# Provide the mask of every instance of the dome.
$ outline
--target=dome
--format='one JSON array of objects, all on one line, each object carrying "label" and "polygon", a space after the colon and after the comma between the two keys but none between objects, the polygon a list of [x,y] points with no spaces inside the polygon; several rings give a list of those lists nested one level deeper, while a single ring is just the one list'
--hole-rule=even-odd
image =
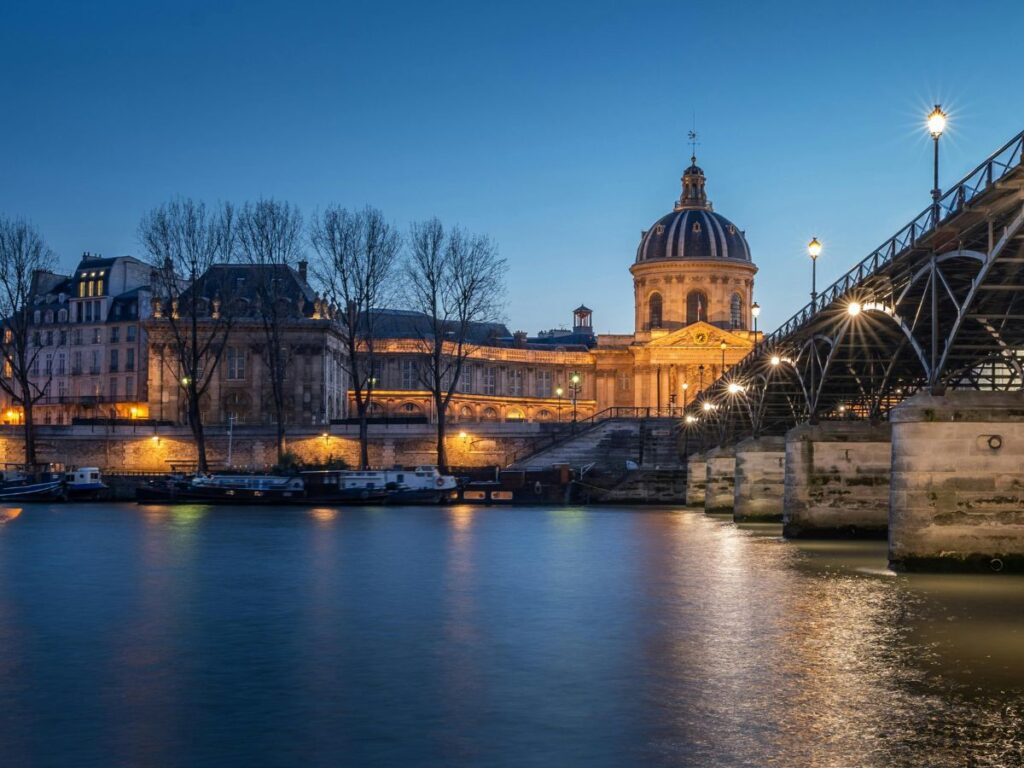
[{"label": "dome", "polygon": [[636,262],[669,259],[706,260],[711,259],[726,259],[751,262],[750,250],[742,231],[722,215],[707,209],[676,210],[664,216],[643,234],[637,253]]},{"label": "dome", "polygon": [[683,191],[672,212],[664,216],[643,233],[637,252],[636,262],[670,259],[704,260],[724,259],[751,263],[750,251],[743,232],[724,216],[714,212],[705,192],[705,173],[697,166],[695,156],[681,178]]}]

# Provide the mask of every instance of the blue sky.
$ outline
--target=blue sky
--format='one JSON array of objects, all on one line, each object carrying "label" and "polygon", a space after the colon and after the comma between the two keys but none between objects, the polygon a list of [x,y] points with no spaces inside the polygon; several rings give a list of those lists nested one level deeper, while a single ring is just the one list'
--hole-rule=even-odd
[{"label": "blue sky", "polygon": [[434,215],[493,236],[510,265],[507,322],[530,332],[566,324],[580,301],[593,307],[598,332],[630,332],[633,320],[630,266],[641,232],[671,208],[689,152],[686,135],[696,114],[698,154],[715,208],[745,230],[758,266],[756,298],[763,306],[761,329],[774,328],[808,299],[809,271],[804,245],[812,234],[824,241],[818,285],[829,283],[929,203],[931,154],[922,118],[936,100],[948,108],[952,124],[942,146],[942,182],[949,184],[1024,127],[1015,36],[1024,24],[1024,6],[1018,2],[755,3],[749,2],[426,3],[234,2],[7,3],[0,17],[0,78],[6,106],[0,124],[0,212],[32,219],[68,267],[84,249],[109,256],[140,252],[134,231],[141,213],[175,195],[240,202],[262,196],[288,199],[309,212],[329,203],[377,206],[399,225]]}]

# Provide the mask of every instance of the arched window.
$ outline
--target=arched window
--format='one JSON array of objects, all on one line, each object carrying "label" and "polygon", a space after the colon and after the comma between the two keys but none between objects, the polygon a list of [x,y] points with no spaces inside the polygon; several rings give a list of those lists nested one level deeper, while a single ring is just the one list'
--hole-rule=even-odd
[{"label": "arched window", "polygon": [[660,294],[656,292],[650,295],[648,302],[649,316],[649,328],[662,328],[662,298]]},{"label": "arched window", "polygon": [[492,407],[487,407],[483,409],[481,416],[482,421],[498,421],[498,414],[496,409]]},{"label": "arched window", "polygon": [[743,328],[743,301],[739,293],[734,293],[731,298],[730,303],[730,320],[731,328],[736,329]]},{"label": "arched window", "polygon": [[687,325],[700,321],[708,322],[708,301],[707,296],[703,291],[695,290],[688,293],[687,298]]}]

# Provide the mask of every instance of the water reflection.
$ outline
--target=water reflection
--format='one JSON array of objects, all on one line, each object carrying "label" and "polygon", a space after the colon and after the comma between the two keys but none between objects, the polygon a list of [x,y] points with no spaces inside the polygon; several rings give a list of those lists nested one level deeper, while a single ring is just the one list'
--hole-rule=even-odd
[{"label": "water reflection", "polygon": [[999,766],[1021,764],[1024,694],[1024,579],[1004,576],[890,576],[885,570],[885,542],[785,542],[776,526],[743,526],[677,509],[350,508],[335,510],[80,505],[73,515],[36,505],[0,533],[0,765],[348,764],[399,765]]}]

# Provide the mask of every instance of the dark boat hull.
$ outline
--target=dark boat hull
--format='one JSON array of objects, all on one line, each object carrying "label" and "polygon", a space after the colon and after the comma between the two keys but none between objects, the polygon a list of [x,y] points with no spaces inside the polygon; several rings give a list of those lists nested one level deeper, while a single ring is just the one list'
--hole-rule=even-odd
[{"label": "dark boat hull", "polygon": [[0,488],[0,503],[43,502],[62,501],[67,499],[64,483],[60,480],[30,483],[14,484]]},{"label": "dark boat hull", "polygon": [[140,503],[163,504],[191,504],[265,506],[296,505],[303,506],[329,506],[383,503],[388,496],[385,490],[341,490],[333,489],[329,492],[321,493],[280,489],[266,490],[207,487],[195,487],[188,483],[173,484],[156,483],[141,486],[136,489],[136,501]]}]

